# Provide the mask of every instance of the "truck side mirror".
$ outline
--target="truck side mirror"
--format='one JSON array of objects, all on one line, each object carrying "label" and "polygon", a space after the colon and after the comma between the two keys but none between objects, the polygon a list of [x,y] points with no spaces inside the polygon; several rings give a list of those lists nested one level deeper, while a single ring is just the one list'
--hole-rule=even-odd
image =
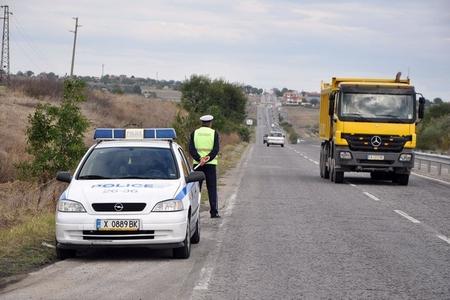
[{"label": "truck side mirror", "polygon": [[335,93],[331,93],[329,97],[329,116],[333,116],[334,112],[335,95]]},{"label": "truck side mirror", "polygon": [[419,99],[418,116],[419,119],[423,119],[425,110],[425,99],[424,97],[420,97]]}]

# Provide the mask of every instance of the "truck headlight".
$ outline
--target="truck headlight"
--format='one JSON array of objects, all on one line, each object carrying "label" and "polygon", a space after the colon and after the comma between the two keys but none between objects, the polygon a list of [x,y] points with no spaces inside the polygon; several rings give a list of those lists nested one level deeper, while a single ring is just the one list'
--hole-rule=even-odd
[{"label": "truck headlight", "polygon": [[152,210],[154,212],[168,212],[181,211],[184,209],[183,204],[181,200],[164,200],[166,201],[162,201],[156,204]]},{"label": "truck headlight", "polygon": [[76,201],[64,199],[60,199],[59,201],[58,199],[58,211],[63,212],[86,212],[86,211],[82,204]]},{"label": "truck headlight", "polygon": [[341,151],[340,154],[340,158],[343,159],[347,160],[352,159],[352,155],[351,152],[347,151]]},{"label": "truck headlight", "polygon": [[412,155],[410,154],[401,154],[399,158],[399,161],[407,162],[411,161],[412,157]]}]

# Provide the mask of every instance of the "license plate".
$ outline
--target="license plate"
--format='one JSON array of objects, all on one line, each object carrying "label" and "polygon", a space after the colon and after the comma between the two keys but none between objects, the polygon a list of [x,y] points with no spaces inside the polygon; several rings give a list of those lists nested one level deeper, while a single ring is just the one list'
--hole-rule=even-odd
[{"label": "license plate", "polygon": [[368,160],[384,160],[384,155],[368,155]]},{"label": "license plate", "polygon": [[96,226],[97,230],[104,231],[135,231],[139,230],[140,226],[140,222],[139,220],[135,220],[113,219],[97,219],[96,222]]}]

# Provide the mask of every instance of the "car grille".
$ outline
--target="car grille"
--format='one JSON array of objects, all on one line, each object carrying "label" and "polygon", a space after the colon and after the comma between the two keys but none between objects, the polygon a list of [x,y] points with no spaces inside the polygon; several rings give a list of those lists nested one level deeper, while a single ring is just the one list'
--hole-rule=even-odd
[{"label": "car grille", "polygon": [[[93,203],[92,206],[95,211],[100,212],[136,212],[143,211],[146,206],[146,203],[119,203],[115,202],[117,203]],[[116,204],[121,204],[124,208],[120,210],[115,209]]]},{"label": "car grille", "polygon": [[[404,136],[382,135],[354,134],[346,134],[341,134],[342,138],[346,139],[349,145],[350,150],[355,151],[362,151],[385,152],[400,152],[403,150],[405,143],[412,140],[412,136]],[[374,147],[371,143],[371,139],[375,136],[381,137],[381,143],[378,147]]]},{"label": "car grille", "polygon": [[83,239],[86,240],[127,240],[150,239],[154,239],[155,231],[153,230],[128,231],[106,231],[88,230],[84,230],[83,233]]}]

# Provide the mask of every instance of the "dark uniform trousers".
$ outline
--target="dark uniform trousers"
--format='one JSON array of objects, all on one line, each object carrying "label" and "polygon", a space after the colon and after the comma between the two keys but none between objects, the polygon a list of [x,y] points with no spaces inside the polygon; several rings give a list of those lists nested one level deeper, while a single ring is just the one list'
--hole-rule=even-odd
[{"label": "dark uniform trousers", "polygon": [[[205,164],[205,165],[199,167],[195,170],[204,172],[205,176],[207,189],[208,191],[208,195],[210,206],[210,214],[213,215],[219,214],[218,213],[217,188],[217,184],[216,165],[209,164]],[[204,182],[200,182],[200,189],[201,191],[202,183]],[[196,166],[195,164],[194,167]]]}]

